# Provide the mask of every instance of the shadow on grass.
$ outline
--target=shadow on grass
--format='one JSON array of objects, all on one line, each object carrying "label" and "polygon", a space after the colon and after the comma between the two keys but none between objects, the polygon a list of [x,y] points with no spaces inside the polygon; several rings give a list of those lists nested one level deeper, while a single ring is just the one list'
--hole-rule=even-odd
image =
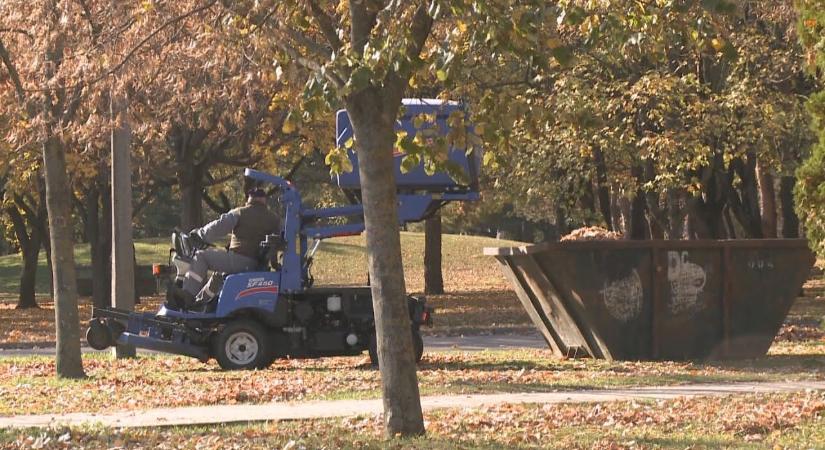
[{"label": "shadow on grass", "polygon": [[697,366],[699,367],[703,366],[725,370],[739,370],[743,371],[762,370],[777,371],[781,372],[802,369],[825,369],[825,354],[812,354],[778,355],[770,355],[757,359],[735,360],[727,361],[709,362]]},{"label": "shadow on grass", "polygon": [[[825,355],[812,354],[810,355],[771,355],[759,359],[705,363],[699,362],[677,362],[678,366],[670,366],[668,362],[630,362],[626,364],[644,364],[651,369],[670,369],[688,372],[684,374],[663,375],[666,377],[685,382],[718,378],[723,381],[739,374],[745,377],[764,374],[782,374],[790,372],[804,372],[811,371],[818,373],[825,368]],[[592,360],[559,360],[549,356],[546,363],[522,359],[495,361],[485,360],[475,361],[471,360],[455,361],[432,361],[425,358],[419,365],[419,370],[462,371],[466,370],[495,372],[509,370],[535,370],[565,372],[600,372],[606,374],[631,374],[639,368],[632,366],[627,366],[623,363]],[[692,371],[701,372],[709,369],[729,371],[725,375],[702,374],[691,375]],[[641,373],[641,377],[647,376]]]},{"label": "shadow on grass", "polygon": [[527,382],[468,380],[451,380],[448,385],[429,386],[425,375],[419,380],[427,393],[448,394],[489,393],[550,393],[557,392],[562,393],[586,391],[599,391],[615,389],[626,389],[663,386],[674,387],[690,385],[754,382],[768,381],[764,377],[754,376],[707,376],[682,374],[611,378],[607,373],[601,378],[589,378],[580,382],[568,380],[561,380],[557,382]]},{"label": "shadow on grass", "polygon": [[648,436],[629,436],[627,440],[632,439],[641,448],[685,449],[686,448],[730,448],[733,446],[739,449],[764,448],[764,445],[753,445],[734,438],[703,436],[666,437]]},{"label": "shadow on grass", "polygon": [[341,243],[339,242],[323,242],[318,249],[319,254],[330,253],[328,254],[340,255],[361,254],[366,252],[365,248],[361,245]]}]

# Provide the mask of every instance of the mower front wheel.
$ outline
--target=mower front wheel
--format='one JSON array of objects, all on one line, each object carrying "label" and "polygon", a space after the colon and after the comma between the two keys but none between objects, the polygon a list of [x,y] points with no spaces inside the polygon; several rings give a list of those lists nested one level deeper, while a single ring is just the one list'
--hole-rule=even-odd
[{"label": "mower front wheel", "polygon": [[236,320],[228,324],[218,333],[213,342],[213,355],[222,369],[227,370],[247,370],[264,368],[271,363],[271,346],[265,329],[257,322],[250,320]]}]

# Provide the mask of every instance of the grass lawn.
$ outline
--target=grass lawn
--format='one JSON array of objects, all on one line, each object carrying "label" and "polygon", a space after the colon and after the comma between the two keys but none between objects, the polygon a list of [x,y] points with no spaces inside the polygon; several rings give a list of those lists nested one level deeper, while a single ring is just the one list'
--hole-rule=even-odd
[{"label": "grass lawn", "polygon": [[[492,258],[481,254],[484,247],[518,245],[516,242],[473,236],[443,235],[444,282],[448,295],[429,296],[430,305],[436,308],[433,327],[424,329],[425,333],[440,335],[485,332],[525,332],[533,329],[529,319]],[[0,346],[53,345],[54,337],[53,325],[54,317],[53,305],[48,298],[40,298],[41,309],[19,311],[13,308],[19,270],[19,257],[11,255],[0,257],[0,292],[5,292],[6,302],[0,301]],[[330,239],[321,244],[313,266],[316,286],[331,284],[364,284],[366,280],[366,258],[363,236]],[[423,289],[423,257],[424,237],[422,233],[403,232],[402,247],[408,293],[420,293]],[[151,239],[136,242],[138,264],[149,264],[168,260],[168,239]],[[38,288],[43,294],[48,292],[45,259],[41,258],[41,272]],[[76,257],[79,264],[89,264],[88,246],[80,245],[76,247]],[[139,308],[146,311],[155,311],[161,302],[161,298],[145,298]],[[92,316],[88,299],[81,299],[80,316],[84,322]]]},{"label": "grass lawn", "polygon": [[801,393],[793,395],[769,395],[646,402],[622,402],[599,404],[555,405],[506,405],[473,410],[461,409],[436,410],[425,414],[426,438],[386,440],[383,436],[380,417],[371,417],[198,427],[131,429],[76,428],[72,429],[0,430],[0,447],[11,449],[37,448],[50,449],[82,448],[89,449],[137,448],[250,449],[312,449],[319,448],[364,449],[480,449],[576,448],[621,449],[658,448],[666,449],[723,448],[749,449],[822,448],[825,444],[825,396],[821,393]]},{"label": "grass lawn", "polygon": [[[214,362],[203,364],[193,359],[164,355],[141,356],[132,360],[114,360],[107,354],[93,354],[83,358],[88,378],[80,380],[56,380],[53,357],[44,356],[0,359],[0,415],[11,415],[55,412],[128,410],[143,408],[323,399],[380,398],[380,379],[378,371],[369,365],[367,356],[278,361],[270,368],[261,371],[231,372],[220,370]],[[825,341],[808,341],[801,343],[776,343],[768,356],[754,360],[712,363],[670,362],[611,362],[587,359],[557,359],[547,350],[534,350],[428,353],[417,370],[422,395],[509,392],[538,392],[711,382],[804,380],[825,379]]]},{"label": "grass lawn", "polygon": [[[445,288],[450,291],[510,290],[492,257],[482,255],[483,247],[521,245],[516,242],[483,237],[454,235],[443,235],[443,253]],[[316,284],[366,284],[366,256],[363,235],[351,237],[334,238],[324,241],[319,248],[313,268]],[[424,238],[423,233],[401,232],[402,250],[408,292],[414,293],[423,291],[423,260]],[[169,238],[153,238],[137,241],[135,247],[138,264],[164,263],[168,260]],[[0,256],[0,292],[13,297],[18,290],[18,279],[21,268],[21,258],[17,255]],[[46,295],[50,293],[48,271],[44,252],[39,263],[37,290],[39,294]],[[90,265],[89,245],[82,244],[75,247],[75,257],[78,265]]]}]

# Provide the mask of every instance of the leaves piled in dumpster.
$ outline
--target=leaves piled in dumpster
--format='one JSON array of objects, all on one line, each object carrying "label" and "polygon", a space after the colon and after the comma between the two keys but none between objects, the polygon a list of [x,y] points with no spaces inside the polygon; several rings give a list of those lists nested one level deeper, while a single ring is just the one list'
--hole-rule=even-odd
[{"label": "leaves piled in dumpster", "polygon": [[618,233],[609,231],[603,227],[585,227],[574,230],[570,233],[562,237],[560,241],[590,241],[613,240],[618,240],[622,239],[622,235]]}]

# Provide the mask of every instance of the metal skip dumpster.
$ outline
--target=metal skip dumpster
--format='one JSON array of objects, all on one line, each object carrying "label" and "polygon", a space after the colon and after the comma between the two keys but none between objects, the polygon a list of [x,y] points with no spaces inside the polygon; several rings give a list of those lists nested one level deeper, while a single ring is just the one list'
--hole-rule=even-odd
[{"label": "metal skip dumpster", "polygon": [[750,358],[765,355],[810,271],[814,258],[804,240],[659,241],[577,241],[508,248],[485,248],[485,254],[495,256],[530,317],[552,350],[559,356],[586,356],[611,360],[688,360]]}]

